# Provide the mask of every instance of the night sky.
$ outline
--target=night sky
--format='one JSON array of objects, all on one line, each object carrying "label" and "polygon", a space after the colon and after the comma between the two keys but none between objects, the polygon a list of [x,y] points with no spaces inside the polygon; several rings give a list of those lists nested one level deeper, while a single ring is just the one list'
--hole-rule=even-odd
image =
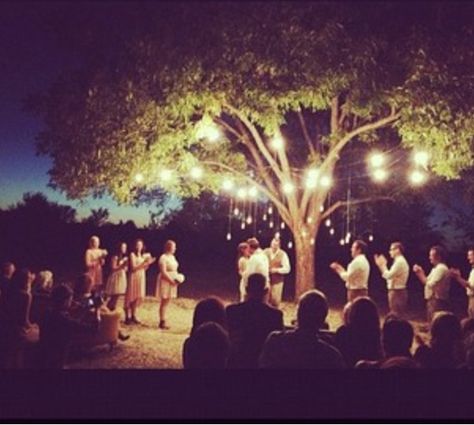
[{"label": "night sky", "polygon": [[[132,219],[138,225],[145,225],[149,219],[148,206],[138,208],[118,205],[110,199],[87,199],[82,203],[67,200],[64,195],[48,187],[48,170],[52,161],[47,157],[35,155],[34,139],[42,123],[31,114],[22,110],[23,99],[30,94],[45,90],[54,80],[60,72],[74,65],[75,58],[59,45],[53,33],[46,27],[45,18],[50,11],[51,5],[38,2],[36,3],[0,3],[0,182],[0,208],[5,208],[21,199],[25,192],[43,192],[50,200],[73,206],[77,209],[79,217],[87,216],[92,208],[105,207],[109,209],[111,221],[126,220]],[[59,7],[67,8],[72,5],[64,1]]]}]

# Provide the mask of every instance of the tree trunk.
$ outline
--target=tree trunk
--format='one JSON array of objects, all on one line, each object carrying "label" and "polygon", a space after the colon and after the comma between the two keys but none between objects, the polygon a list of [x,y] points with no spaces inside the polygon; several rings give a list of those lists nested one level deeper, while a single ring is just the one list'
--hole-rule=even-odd
[{"label": "tree trunk", "polygon": [[[295,300],[296,302],[303,293],[315,287],[315,245],[310,243],[311,236],[303,237],[298,234],[295,238],[295,269],[296,273],[295,288]],[[314,239],[316,239],[316,235],[314,235]]]}]

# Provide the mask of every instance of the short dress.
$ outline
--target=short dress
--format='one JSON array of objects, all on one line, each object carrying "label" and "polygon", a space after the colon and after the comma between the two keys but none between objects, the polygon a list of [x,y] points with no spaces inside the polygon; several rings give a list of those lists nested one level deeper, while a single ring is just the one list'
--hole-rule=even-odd
[{"label": "short dress", "polygon": [[[160,299],[164,299],[177,298],[177,291],[178,283],[172,284],[167,280],[162,277],[160,272],[157,277],[156,290],[156,296]],[[162,254],[159,260],[159,265],[164,262],[167,273],[173,278],[178,275],[178,268],[179,264],[174,255]]]},{"label": "short dress", "polygon": [[[122,295],[126,293],[127,287],[127,267],[123,267],[118,270],[112,271],[107,281],[106,288],[106,293],[109,295]],[[112,259],[112,264],[118,264],[119,259],[116,255]]]},{"label": "short dress", "polygon": [[137,256],[136,254],[132,253],[130,259],[131,264],[130,271],[130,275],[129,283],[127,287],[126,295],[125,300],[125,305],[128,306],[133,302],[142,300],[145,296],[146,292],[146,270],[143,268],[133,271],[132,266],[136,267],[141,265],[145,262],[146,258],[141,255]]},{"label": "short dress", "polygon": [[247,267],[248,259],[247,257],[240,257],[238,261],[238,270],[240,277],[239,289],[240,295],[240,302],[243,302],[245,299],[246,290],[245,285],[244,275]]}]

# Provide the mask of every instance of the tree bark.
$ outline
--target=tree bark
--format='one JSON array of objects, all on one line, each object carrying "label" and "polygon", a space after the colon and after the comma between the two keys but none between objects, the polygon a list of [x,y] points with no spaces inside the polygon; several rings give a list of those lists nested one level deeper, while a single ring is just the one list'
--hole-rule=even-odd
[{"label": "tree bark", "polygon": [[[296,273],[295,288],[295,300],[296,302],[303,293],[315,287],[315,246],[310,243],[311,236],[303,237],[299,235],[294,237],[295,243],[295,269]],[[312,237],[316,238],[316,234]]]}]

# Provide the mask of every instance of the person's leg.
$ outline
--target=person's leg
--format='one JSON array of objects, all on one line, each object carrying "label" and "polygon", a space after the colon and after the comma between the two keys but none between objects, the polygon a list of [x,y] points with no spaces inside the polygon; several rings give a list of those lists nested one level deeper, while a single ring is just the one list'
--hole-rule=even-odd
[{"label": "person's leg", "polygon": [[162,298],[161,301],[159,309],[159,316],[160,320],[159,327],[162,329],[168,329],[169,327],[166,322],[166,314],[168,305],[171,299],[167,298]]},{"label": "person's leg", "polygon": [[474,296],[469,296],[468,299],[468,315],[470,318],[474,318]]},{"label": "person's leg", "polygon": [[118,295],[114,295],[116,294],[112,295],[111,295],[109,300],[107,304],[108,309],[112,311],[114,311],[116,308],[117,303],[118,299]]},{"label": "person's leg", "polygon": [[282,299],[283,282],[280,283],[274,284],[270,286],[270,304],[278,309]]}]

